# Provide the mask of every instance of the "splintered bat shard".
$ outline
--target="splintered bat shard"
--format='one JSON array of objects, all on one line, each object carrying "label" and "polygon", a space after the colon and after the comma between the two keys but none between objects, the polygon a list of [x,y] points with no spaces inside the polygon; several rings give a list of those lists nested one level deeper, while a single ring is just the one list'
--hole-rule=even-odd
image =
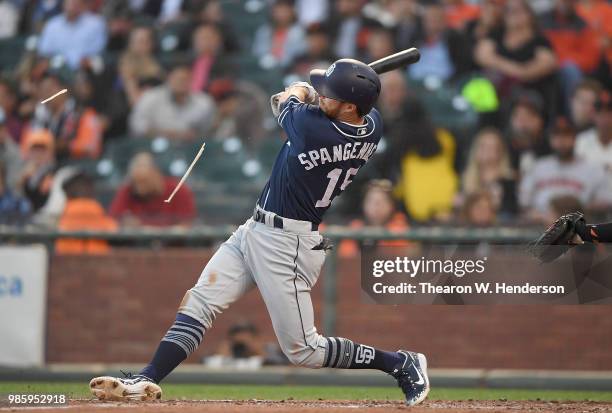
[{"label": "splintered bat shard", "polygon": [[201,156],[205,148],[205,143],[203,143],[201,147],[192,162],[179,182],[169,197],[163,202],[168,203],[170,203],[173,198],[184,182],[189,175],[194,166],[198,160]]},{"label": "splintered bat shard", "polygon": [[65,93],[69,90],[65,89],[62,89],[62,90],[51,96],[47,98],[40,102],[42,104],[44,104]]}]

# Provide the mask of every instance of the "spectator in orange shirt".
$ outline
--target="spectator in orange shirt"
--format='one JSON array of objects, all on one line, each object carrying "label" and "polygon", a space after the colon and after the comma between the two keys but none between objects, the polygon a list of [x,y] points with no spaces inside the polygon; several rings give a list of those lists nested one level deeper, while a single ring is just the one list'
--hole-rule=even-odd
[{"label": "spectator in orange shirt", "polygon": [[[117,223],[107,215],[103,207],[94,197],[94,183],[91,177],[83,173],[77,173],[65,181],[63,187],[67,200],[65,207],[58,224],[58,229],[64,231],[77,231],[81,230],[100,231],[116,231]],[[109,252],[108,241],[96,239],[58,239],[55,245],[55,251],[60,254],[99,254]]]},{"label": "spectator in orange shirt", "polygon": [[[35,126],[49,129],[56,139],[56,153],[59,162],[64,159],[97,158],[100,154],[102,146],[102,124],[98,115],[94,109],[79,102],[68,93],[60,95],[44,105],[39,105],[36,109],[33,122]],[[54,94],[69,86],[60,75],[53,73],[46,73],[39,86],[39,96],[41,100]]]},{"label": "spectator in orange shirt", "polygon": [[[381,228],[392,232],[401,233],[407,231],[409,227],[408,223],[404,214],[396,210],[396,206],[392,194],[393,187],[391,182],[387,180],[372,180],[367,185],[363,199],[362,210],[363,208],[363,218],[354,220],[348,225],[352,229],[357,229],[366,227]],[[360,244],[355,240],[346,239],[340,243],[338,252],[340,257],[352,257],[359,253],[360,249]],[[409,246],[411,243],[405,240],[388,240],[376,242],[376,246],[387,246],[400,247]]]},{"label": "spectator in orange shirt", "polygon": [[144,152],[138,154],[131,160],[126,184],[119,188],[110,207],[110,214],[121,221],[122,225],[127,227],[150,226],[167,226],[178,225],[187,226],[192,222],[196,214],[194,197],[190,189],[184,184],[178,191],[170,204],[163,201],[169,197],[178,182],[173,178],[164,176],[156,164],[151,154]]},{"label": "spectator in orange shirt", "polygon": [[480,11],[479,6],[467,3],[463,0],[444,0],[446,11],[446,19],[449,26],[454,29],[463,29],[467,22],[478,18]]},{"label": "spectator in orange shirt", "polygon": [[597,70],[601,57],[601,51],[596,32],[590,28],[586,22],[577,14],[574,0],[556,0],[554,9],[542,17],[542,29],[551,43],[559,61],[562,84],[565,90],[565,95],[568,99],[583,74],[589,74]]},{"label": "spectator in orange shirt", "polygon": [[598,35],[599,37],[600,44],[605,52],[609,63],[612,64],[612,5],[609,1],[603,0],[579,0],[576,5],[576,11]]}]

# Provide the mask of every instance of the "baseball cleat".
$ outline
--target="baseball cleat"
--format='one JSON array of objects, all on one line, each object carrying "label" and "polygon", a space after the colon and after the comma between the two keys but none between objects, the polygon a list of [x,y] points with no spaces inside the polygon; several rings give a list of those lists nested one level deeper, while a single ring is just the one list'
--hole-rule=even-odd
[{"label": "baseball cleat", "polygon": [[398,386],[402,389],[406,397],[406,402],[408,406],[413,406],[422,402],[428,395],[430,388],[429,379],[427,373],[427,361],[425,355],[418,353],[402,350],[397,352],[405,357],[404,362],[396,366],[391,374],[398,382]]},{"label": "baseball cleat", "polygon": [[123,401],[129,401],[133,400],[146,401],[161,399],[162,394],[162,390],[160,386],[147,377],[142,375],[133,375],[130,373],[124,378],[120,378],[105,376],[93,378],[90,382],[90,389],[93,395],[100,400]]}]

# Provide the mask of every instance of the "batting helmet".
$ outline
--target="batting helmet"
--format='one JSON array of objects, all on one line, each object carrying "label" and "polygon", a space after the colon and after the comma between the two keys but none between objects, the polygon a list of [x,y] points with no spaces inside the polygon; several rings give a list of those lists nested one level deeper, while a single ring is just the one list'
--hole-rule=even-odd
[{"label": "batting helmet", "polygon": [[310,72],[310,82],[319,95],[340,101],[355,104],[361,117],[371,110],[378,98],[381,88],[380,80],[376,72],[369,66],[359,61],[352,59],[340,59],[333,63],[327,70],[315,69]]}]

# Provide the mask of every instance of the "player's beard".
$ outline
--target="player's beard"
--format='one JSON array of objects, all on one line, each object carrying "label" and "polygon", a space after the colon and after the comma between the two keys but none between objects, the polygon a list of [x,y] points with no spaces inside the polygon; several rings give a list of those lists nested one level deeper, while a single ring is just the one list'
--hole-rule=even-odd
[{"label": "player's beard", "polygon": [[339,114],[341,109],[341,105],[339,105],[335,107],[329,107],[332,105],[325,105],[327,104],[321,105],[320,103],[320,107],[326,115],[327,116],[334,119],[338,117]]}]

